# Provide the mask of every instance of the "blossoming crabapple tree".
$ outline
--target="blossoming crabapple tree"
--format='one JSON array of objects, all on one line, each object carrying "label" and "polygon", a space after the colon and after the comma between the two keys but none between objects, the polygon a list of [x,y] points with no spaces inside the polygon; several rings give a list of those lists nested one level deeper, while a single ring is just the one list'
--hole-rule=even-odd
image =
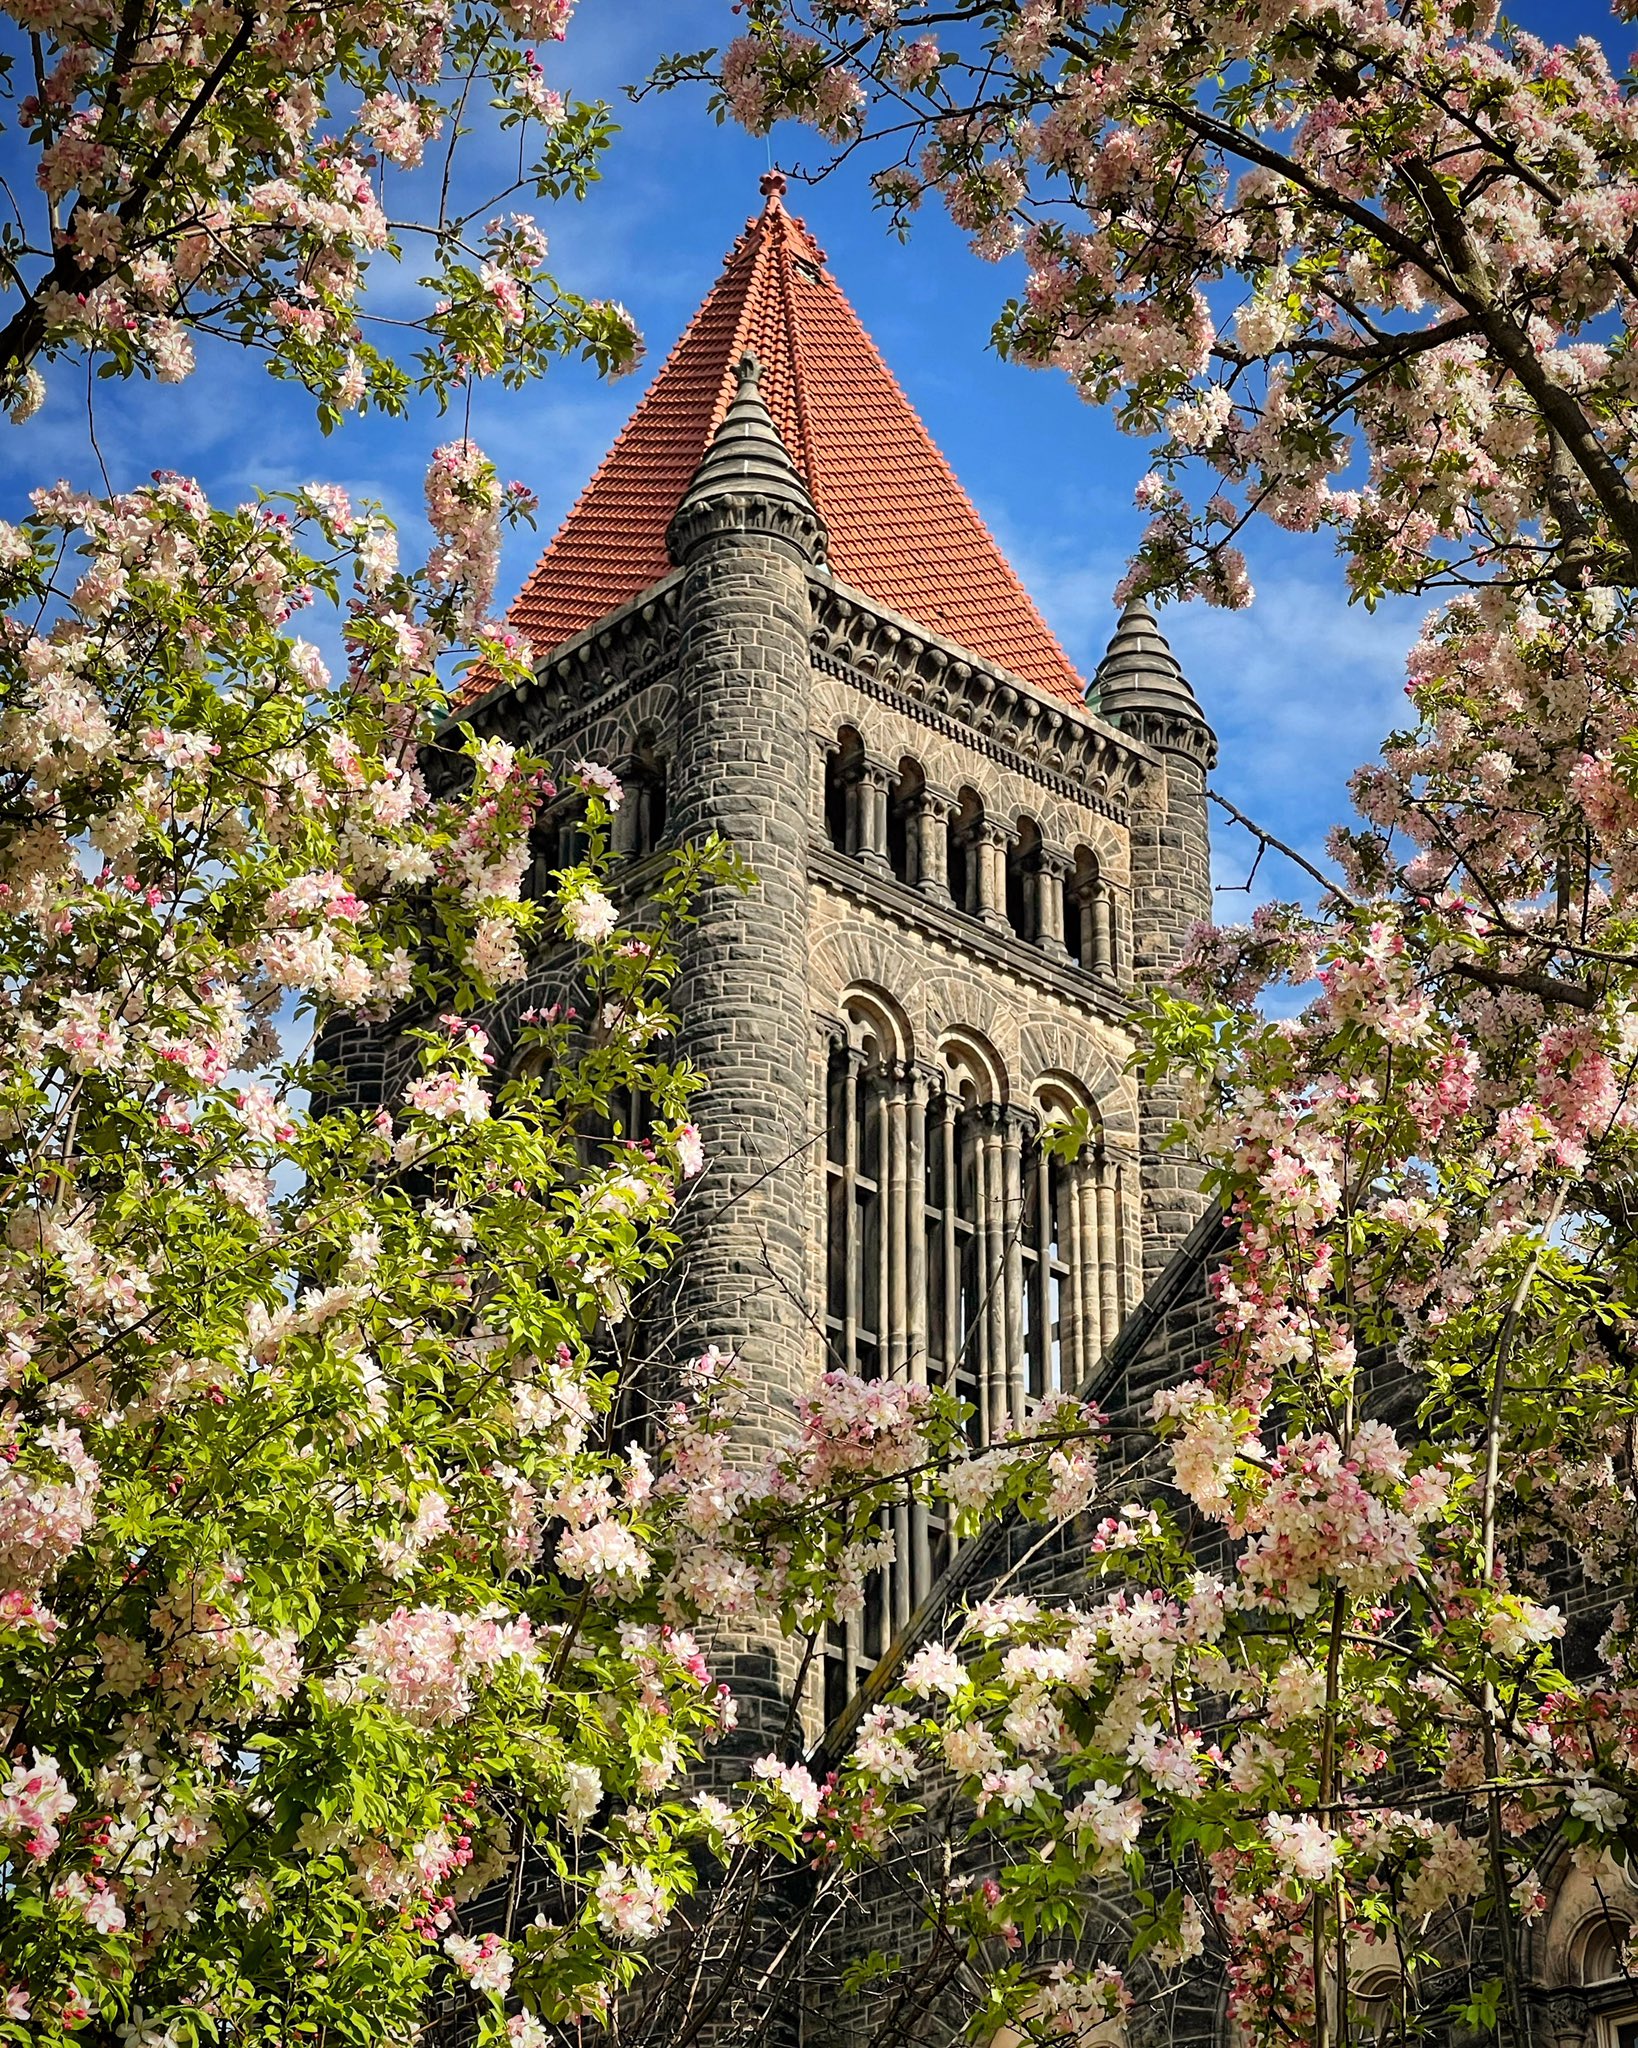
[{"label": "blossoming crabapple tree", "polygon": [[[623,1422],[634,1393],[595,1342],[671,1256],[679,1188],[704,1165],[686,1106],[695,1079],[661,1060],[672,933],[698,883],[739,873],[722,847],[684,850],[633,929],[613,902],[606,826],[620,791],[603,768],[576,766],[590,834],[586,856],[526,902],[531,822],[552,788],[541,761],[447,734],[450,665],[473,653],[514,674],[529,651],[489,622],[503,520],[525,502],[463,438],[438,449],[426,478],[432,555],[411,572],[386,521],[328,484],[224,512],[181,476],[97,498],[58,484],[0,531],[0,1735],[0,2038],[141,2043],[412,2040],[432,1999],[465,1982],[480,2032],[531,2044],[608,2008],[714,1848],[745,1880],[794,1851],[810,1790],[775,1758],[736,1805],[683,1801],[680,1774],[734,1716],[687,1627],[760,1601],[813,1629],[868,1556],[880,1487],[941,1453],[949,1418],[898,1389],[824,1388],[762,1471],[724,1471],[733,1382],[712,1363],[678,1382],[668,1444],[642,1449]],[[6,228],[0,377],[22,417],[54,362],[180,376],[200,330],[241,340],[316,392],[324,421],[487,374],[522,378],[571,347],[618,369],[635,351],[627,317],[560,293],[543,272],[540,231],[517,216],[477,232],[447,207],[447,165],[426,209],[401,171],[482,105],[519,140],[522,183],[551,198],[585,187],[607,123],[549,92],[525,40],[562,33],[566,3],[526,8],[13,12],[42,209]],[[477,1013],[545,948],[577,949],[590,1021],[537,1019],[532,1078],[498,1075]],[[393,1100],[360,1106],[298,1040],[305,1025],[393,1014],[415,1052]],[[416,234],[431,251],[422,355],[407,362],[365,339],[365,260]],[[649,1098],[655,1136],[644,1145],[588,1142],[624,1091]],[[524,1849],[547,1874],[553,1914],[518,1917]],[[513,1883],[501,1921],[474,1931],[466,1901]]]},{"label": "blossoming crabapple tree", "polygon": [[[531,215],[502,211],[519,194],[548,200],[586,192],[612,129],[605,106],[568,101],[550,86],[533,44],[562,40],[574,0],[320,8],[141,6],[8,6],[0,57],[38,192],[16,192],[0,240],[0,400],[22,417],[39,405],[49,364],[92,353],[104,375],[135,371],[176,382],[192,369],[196,333],[220,334],[266,355],[270,369],[313,390],[325,428],[369,405],[398,413],[417,388],[447,398],[471,372],[522,380],[568,349],[580,349],[609,369],[631,364],[637,339],[624,309],[565,292],[545,269],[546,240]],[[454,171],[458,139],[486,115],[501,135],[499,186],[480,198]],[[423,300],[407,321],[402,300],[384,325],[361,297],[372,267],[414,263]],[[379,339],[408,324],[421,339],[413,357]]]},{"label": "blossoming crabapple tree", "polygon": [[[1409,721],[1353,784],[1360,818],[1334,835],[1315,914],[1273,905],[1242,929],[1201,931],[1180,989],[1154,1006],[1153,1057],[1197,1081],[1183,1130],[1240,1226],[1218,1284],[1222,1341],[1195,1380],[1161,1398],[1153,1421],[1171,1444],[1173,1503],[1119,1523],[1124,1592],[1090,1615],[1007,1609],[912,1666],[892,1767],[901,1783],[936,1749],[1011,1852],[988,1911],[1017,1935],[1063,1913],[1090,1873],[1120,1871],[1153,1894],[1137,1925],[1151,1961],[1211,1947],[1244,2039],[1332,2041],[1362,2024],[1356,1990],[1372,1980],[1370,2024],[1410,2033],[1439,2014],[1521,2043],[1531,2036],[1518,1944],[1563,1853],[1603,1871],[1638,1852],[1638,1694],[1629,1678],[1638,1360],[1632,1347],[1638,839],[1638,492],[1633,488],[1634,96],[1596,38],[1556,48],[1467,0],[1406,7],[1092,0],[752,0],[729,47],[664,66],[663,82],[712,77],[723,109],[759,133],[790,116],[872,165],[878,197],[901,221],[935,197],[988,260],[1021,260],[1026,281],[996,327],[1005,354],[1061,373],[1155,448],[1139,497],[1152,518],[1124,589],[1243,605],[1252,595],[1236,541],[1255,515],[1333,540],[1356,598],[1437,594],[1408,670]],[[1569,1556],[1608,1624],[1597,1660],[1560,1644]],[[1258,998],[1279,983],[1317,992],[1293,1021],[1268,1021]],[[1085,1984],[1031,1993],[1043,2027],[1060,2028]]]}]

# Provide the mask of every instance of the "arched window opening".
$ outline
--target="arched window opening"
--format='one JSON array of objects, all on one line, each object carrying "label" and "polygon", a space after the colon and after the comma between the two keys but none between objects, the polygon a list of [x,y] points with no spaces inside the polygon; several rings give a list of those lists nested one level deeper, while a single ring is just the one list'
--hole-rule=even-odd
[{"label": "arched window opening", "polygon": [[1111,976],[1117,971],[1116,956],[1117,943],[1113,895],[1095,853],[1085,845],[1076,849],[1070,888],[1070,913],[1067,919],[1066,941],[1073,959],[1088,972]]},{"label": "arched window opening", "polygon": [[1006,919],[1016,935],[1028,943],[1037,943],[1041,936],[1038,895],[1042,842],[1040,829],[1032,818],[1019,818],[1015,835],[1008,845],[1005,860]]},{"label": "arched window opening", "polygon": [[1584,1921],[1571,1940],[1568,1958],[1572,1983],[1582,1992],[1584,2007],[1594,2022],[1588,2038],[1598,2048],[1638,2048],[1638,1979],[1628,1968],[1626,1951],[1634,1936],[1633,1922],[1623,1913],[1601,1910]]},{"label": "arched window opening", "polygon": [[628,773],[625,802],[631,809],[630,850],[634,857],[642,857],[655,851],[663,845],[666,833],[668,800],[667,765],[651,733],[641,735]]},{"label": "arched window opening", "polygon": [[1404,1985],[1397,1971],[1374,1970],[1365,1974],[1351,1987],[1350,2010],[1344,2037],[1347,2041],[1362,2044],[1394,2041],[1402,2033],[1404,2018]]},{"label": "arched window opening", "polygon": [[537,901],[552,895],[554,874],[581,863],[590,847],[585,824],[585,799],[577,793],[564,795],[538,815],[530,831],[530,858],[525,892]]},{"label": "arched window opening", "polygon": [[858,781],[864,758],[864,743],[859,733],[851,727],[845,727],[839,732],[836,745],[826,756],[824,803],[826,831],[832,845],[838,852],[853,854],[858,850],[856,813]]},{"label": "arched window opening", "polygon": [[975,915],[979,908],[979,839],[984,823],[984,811],[981,799],[972,788],[964,788],[958,793],[957,808],[947,822],[947,848],[946,867],[949,890],[956,909]]},{"label": "arched window opening", "polygon": [[1578,1985],[1589,1988],[1628,1980],[1623,1951],[1634,1935],[1631,1923],[1619,1915],[1600,1913],[1587,1922],[1576,1936],[1572,1952],[1575,1978]]},{"label": "arched window opening", "polygon": [[1022,1303],[1027,1396],[1032,1404],[1051,1394],[1073,1391],[1075,1375],[1066,1344],[1073,1253],[1072,1170],[1051,1152],[1037,1133],[1026,1149],[1023,1166],[1023,1196],[1021,1248],[1023,1272]]},{"label": "arched window opening", "polygon": [[[925,1348],[913,1334],[923,1281],[911,1246],[910,1160],[921,1142],[925,1093],[912,1061],[908,1023],[882,991],[860,989],[843,998],[843,1016],[831,1031],[826,1060],[826,1341],[830,1362],[866,1377],[922,1378]],[[882,1535],[893,1542],[893,1560],[868,1575],[861,1609],[829,1628],[824,1646],[824,1688],[827,1719],[839,1712],[903,1625],[944,1560],[943,1530],[924,1509],[904,1504],[883,1512]]]},{"label": "arched window opening", "polygon": [[890,1307],[902,1295],[903,1225],[884,1217],[890,1177],[902,1186],[911,1091],[907,1060],[908,1028],[894,1007],[879,992],[861,991],[844,1001],[844,1017],[829,1044],[826,1079],[826,1180],[827,1186],[826,1337],[834,1362],[867,1378],[888,1370],[886,1324]]},{"label": "arched window opening", "polygon": [[893,875],[906,885],[915,886],[921,881],[918,826],[925,789],[925,778],[919,764],[907,757],[901,761],[898,778],[889,793],[887,816],[887,859]]}]

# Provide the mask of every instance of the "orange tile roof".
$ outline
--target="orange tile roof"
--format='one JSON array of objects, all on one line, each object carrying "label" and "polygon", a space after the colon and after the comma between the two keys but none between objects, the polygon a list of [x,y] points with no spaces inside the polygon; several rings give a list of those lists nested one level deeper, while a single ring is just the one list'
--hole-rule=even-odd
[{"label": "orange tile roof", "polygon": [[1056,696],[1080,704],[1085,688],[850,306],[803,223],[785,212],[778,173],[763,179],[766,205],[737,241],[719,278],[520,592],[508,618],[543,656],[667,574],[666,528],[735,390],[735,365],[749,347],[764,366],[760,389],[830,531],[830,560],[837,575],[867,596]]}]

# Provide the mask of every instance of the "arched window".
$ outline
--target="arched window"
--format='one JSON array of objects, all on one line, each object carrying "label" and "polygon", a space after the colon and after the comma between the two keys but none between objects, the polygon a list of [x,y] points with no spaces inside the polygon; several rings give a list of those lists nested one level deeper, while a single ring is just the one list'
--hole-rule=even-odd
[{"label": "arched window", "polygon": [[525,886],[527,894],[538,900],[551,894],[553,875],[577,864],[585,857],[589,842],[585,828],[585,799],[576,792],[567,792],[538,815],[530,831],[530,864]]},{"label": "arched window", "polygon": [[824,802],[826,830],[832,846],[839,852],[856,853],[858,849],[857,821],[856,817],[858,780],[865,753],[864,743],[859,733],[851,727],[843,727],[826,758]]},{"label": "arched window", "polygon": [[1627,1968],[1625,1951],[1634,1934],[1633,1924],[1623,1915],[1602,1910],[1585,1921],[1571,1940],[1570,1959],[1574,1982],[1584,1990],[1586,2007],[1594,2023],[1588,2038],[1594,2048],[1638,2048],[1638,1979]]},{"label": "arched window", "polygon": [[884,1216],[889,1181],[903,1188],[910,1072],[908,1025],[891,1001],[877,990],[854,990],[844,995],[841,1027],[831,1038],[827,1062],[826,1143],[827,1223],[826,1270],[826,1337],[835,1363],[869,1378],[901,1363],[905,1345],[904,1316],[900,1313],[889,1357],[888,1312],[904,1293],[903,1222]]},{"label": "arched window", "polygon": [[1119,940],[1113,891],[1093,850],[1083,845],[1076,849],[1070,885],[1065,938],[1071,956],[1085,971],[1114,976],[1121,970],[1118,956]]},{"label": "arched window", "polygon": [[1632,1936],[1632,1925],[1622,1917],[1600,1913],[1585,1923],[1576,1936],[1572,1947],[1573,1965],[1576,1982],[1586,1988],[1625,1978],[1627,1974],[1623,1959],[1623,1949]]},{"label": "arched window", "polygon": [[946,869],[950,893],[956,909],[975,915],[980,907],[979,850],[978,840],[984,824],[984,808],[978,793],[969,787],[958,792],[957,808],[947,822],[947,854]]},{"label": "arched window", "polygon": [[1400,1974],[1393,1970],[1374,1969],[1363,1973],[1351,1987],[1351,2009],[1345,2038],[1351,2042],[1367,2043],[1392,2042],[1403,2031],[1405,1988]]},{"label": "arched window", "polygon": [[919,854],[919,819],[925,791],[925,777],[918,763],[907,757],[900,762],[898,779],[888,795],[886,859],[896,879],[912,887],[921,881]]},{"label": "arched window", "polygon": [[[925,1360],[917,1354],[914,1311],[922,1284],[911,1246],[909,1171],[911,1151],[920,1138],[920,1103],[908,1022],[883,991],[857,987],[843,993],[841,1017],[830,1032],[826,1064],[826,1344],[831,1363],[866,1377],[922,1378]],[[823,1649],[826,1719],[837,1714],[880,1658],[943,1562],[942,1531],[924,1509],[906,1504],[883,1514],[882,1534],[893,1541],[893,1561],[869,1574],[861,1609],[829,1627]]]},{"label": "arched window", "polygon": [[1016,936],[1030,943],[1037,943],[1041,937],[1038,892],[1042,837],[1039,827],[1032,818],[1020,817],[1015,835],[1008,845],[1005,863],[1006,916]]},{"label": "arched window", "polygon": [[630,808],[629,849],[633,857],[641,857],[656,851],[665,842],[668,802],[667,765],[651,732],[640,735],[627,775],[625,805]]}]

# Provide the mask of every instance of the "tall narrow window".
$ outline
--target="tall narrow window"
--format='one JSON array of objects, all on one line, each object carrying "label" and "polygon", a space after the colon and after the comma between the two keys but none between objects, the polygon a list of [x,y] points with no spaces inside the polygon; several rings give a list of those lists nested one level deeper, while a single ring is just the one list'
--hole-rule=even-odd
[{"label": "tall narrow window", "polygon": [[1073,1260],[1070,1171],[1045,1148],[1038,1137],[1026,1148],[1023,1163],[1023,1201],[1021,1234],[1023,1335],[1026,1361],[1026,1392],[1032,1403],[1052,1393],[1073,1390],[1074,1373],[1066,1350],[1066,1324]]},{"label": "tall narrow window", "polygon": [[1072,958],[1087,971],[1110,976],[1119,971],[1114,894],[1095,854],[1084,845],[1076,850],[1073,872],[1069,882],[1065,939]]},{"label": "tall narrow window", "polygon": [[880,1376],[884,1364],[885,1252],[883,1221],[886,1063],[875,1040],[856,1046],[846,1037],[833,1041],[827,1062],[826,1169],[827,1205],[826,1284],[826,1328],[833,1361],[864,1377]]},{"label": "tall narrow window", "polygon": [[983,805],[976,792],[968,788],[960,791],[957,808],[948,819],[946,869],[950,893],[956,908],[971,914],[978,910],[980,896],[978,835],[984,823]]},{"label": "tall narrow window", "polygon": [[1039,828],[1031,818],[1019,818],[1017,830],[1007,849],[1005,867],[1006,910],[1008,922],[1017,936],[1033,944],[1040,939],[1037,890],[1042,840]]},{"label": "tall narrow window", "polygon": [[637,858],[652,853],[664,843],[667,823],[668,796],[666,763],[651,736],[643,736],[630,768],[626,800],[632,807],[631,850]]},{"label": "tall narrow window", "polygon": [[918,818],[925,790],[925,778],[919,766],[911,759],[901,762],[899,778],[889,794],[887,820],[887,856],[889,865],[896,878],[912,886],[920,882]]},{"label": "tall narrow window", "polygon": [[826,832],[832,845],[839,852],[856,853],[858,849],[856,822],[858,779],[864,756],[864,746],[861,736],[852,728],[844,727],[839,734],[836,746],[826,756],[824,802]]},{"label": "tall narrow window", "polygon": [[[908,1370],[908,1189],[904,1174],[910,1092],[901,1051],[906,1036],[883,1007],[866,1013],[863,998],[831,1039],[826,1068],[826,1340],[831,1361],[868,1379]],[[823,1648],[826,1719],[838,1713],[884,1653],[931,1577],[928,1517],[906,1506],[884,1511],[882,1533],[893,1538],[894,1560],[868,1575],[861,1609],[828,1628]]]},{"label": "tall narrow window", "polygon": [[928,1381],[950,1388],[973,1409],[967,1428],[975,1443],[980,1434],[978,1355],[981,1284],[979,1251],[978,1156],[971,1107],[951,1081],[929,1102],[927,1116],[923,1216],[927,1294]]}]

